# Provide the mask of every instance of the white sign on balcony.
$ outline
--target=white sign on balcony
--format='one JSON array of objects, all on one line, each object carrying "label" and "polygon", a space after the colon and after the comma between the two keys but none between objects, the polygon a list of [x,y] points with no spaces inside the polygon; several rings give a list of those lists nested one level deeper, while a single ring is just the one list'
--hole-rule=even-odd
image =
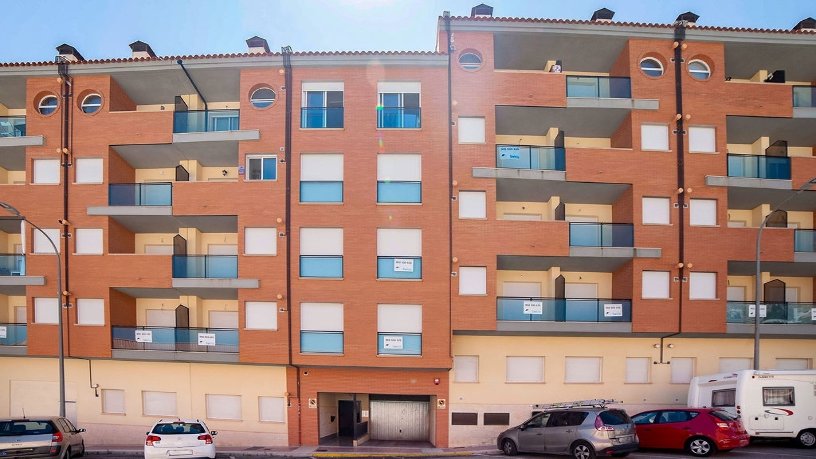
[{"label": "white sign on balcony", "polygon": [[386,349],[402,350],[404,345],[402,336],[383,336],[383,348]]},{"label": "white sign on balcony", "polygon": [[414,272],[414,259],[405,259],[395,258],[393,262],[393,268],[394,272]]},{"label": "white sign on balcony", "polygon": [[5,326],[0,326],[0,338],[7,338],[7,327]]},{"label": "white sign on balcony", "polygon": [[153,342],[152,335],[152,330],[135,330],[135,342],[151,343]]},{"label": "white sign on balcony", "polygon": [[[767,315],[767,305],[763,304],[760,304],[760,318],[765,318]],[[749,305],[749,310],[748,315],[751,319],[752,318],[756,316],[756,309],[755,305],[751,304],[753,305]]]},{"label": "white sign on balcony", "polygon": [[208,346],[212,346],[216,345],[216,335],[213,333],[198,333],[198,345]]},{"label": "white sign on balcony", "polygon": [[604,304],[604,317],[623,317],[623,304]]},{"label": "white sign on balcony", "polygon": [[531,301],[525,300],[523,303],[523,314],[534,314],[539,315],[543,314],[543,301]]},{"label": "white sign on balcony", "polygon": [[812,321],[816,321],[816,308],[811,308],[811,319]]},{"label": "white sign on balcony", "polygon": [[516,159],[520,159],[520,146],[499,146],[499,158]]}]

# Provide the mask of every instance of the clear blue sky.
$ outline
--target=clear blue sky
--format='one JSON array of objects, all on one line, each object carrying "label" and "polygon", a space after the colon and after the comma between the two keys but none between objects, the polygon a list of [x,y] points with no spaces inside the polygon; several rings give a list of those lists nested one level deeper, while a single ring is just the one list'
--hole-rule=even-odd
[{"label": "clear blue sky", "polygon": [[[295,51],[358,50],[434,50],[437,18],[445,9],[455,16],[467,16],[479,0],[2,0],[0,27],[5,38],[0,55],[0,62],[51,61],[56,55],[55,47],[63,42],[73,45],[88,59],[130,57],[128,44],[137,40],[146,41],[160,55],[177,55],[245,52],[247,38],[258,35],[267,39],[272,50],[279,51],[282,45],[291,45]],[[689,10],[701,16],[698,23],[704,25],[789,29],[802,19],[816,15],[816,0],[488,0],[496,16],[579,19],[589,19],[593,11],[606,6],[616,12],[615,21],[672,23],[678,14]]]}]

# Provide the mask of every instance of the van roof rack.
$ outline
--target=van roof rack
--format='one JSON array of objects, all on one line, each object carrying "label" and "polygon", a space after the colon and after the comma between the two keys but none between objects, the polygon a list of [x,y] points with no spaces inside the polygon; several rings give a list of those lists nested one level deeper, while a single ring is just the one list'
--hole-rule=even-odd
[{"label": "van roof rack", "polygon": [[596,407],[603,408],[610,404],[620,404],[624,402],[620,401],[617,401],[613,399],[593,399],[589,400],[582,400],[574,401],[532,405],[532,409],[553,409],[562,408],[585,407]]}]

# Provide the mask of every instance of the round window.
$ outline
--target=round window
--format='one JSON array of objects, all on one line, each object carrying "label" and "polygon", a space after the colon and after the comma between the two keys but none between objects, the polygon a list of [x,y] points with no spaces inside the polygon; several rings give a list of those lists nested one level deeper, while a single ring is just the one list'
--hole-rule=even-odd
[{"label": "round window", "polygon": [[654,77],[659,77],[663,75],[663,68],[662,63],[658,60],[654,58],[643,58],[640,63],[640,68],[642,72],[649,76]]},{"label": "round window", "polygon": [[481,67],[482,63],[482,58],[477,52],[473,51],[467,51],[462,53],[459,57],[458,61],[460,65],[463,69],[472,71],[477,70]]},{"label": "round window", "polygon": [[267,87],[261,87],[252,92],[250,99],[250,103],[256,108],[266,108],[270,106],[275,102],[276,98],[276,94],[271,88]]},{"label": "round window", "polygon": [[43,115],[49,115],[53,113],[58,109],[59,101],[57,97],[53,95],[48,95],[43,97],[40,101],[38,105],[38,112]]},{"label": "round window", "polygon": [[711,71],[708,65],[704,62],[700,60],[691,60],[688,65],[688,70],[691,77],[697,80],[705,80],[709,79]]},{"label": "round window", "polygon": [[97,112],[101,108],[102,102],[102,97],[98,94],[90,94],[84,98],[81,104],[81,109],[83,113],[90,114]]}]

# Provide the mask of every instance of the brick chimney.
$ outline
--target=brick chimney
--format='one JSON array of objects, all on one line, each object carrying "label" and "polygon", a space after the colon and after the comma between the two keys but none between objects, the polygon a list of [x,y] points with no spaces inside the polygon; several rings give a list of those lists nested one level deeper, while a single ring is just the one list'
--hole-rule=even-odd
[{"label": "brick chimney", "polygon": [[696,23],[700,16],[695,14],[689,11],[678,15],[676,22],[681,22],[681,21],[685,22],[687,26],[692,27],[696,25]]},{"label": "brick chimney", "polygon": [[135,41],[129,45],[132,51],[132,58],[149,58],[156,57],[156,55],[152,49],[149,44],[141,41]]},{"label": "brick chimney", "polygon": [[792,30],[816,32],[816,21],[813,17],[809,17],[804,19],[795,25]]},{"label": "brick chimney", "polygon": [[492,7],[483,3],[475,6],[471,9],[471,18],[480,18],[493,17],[493,7]]},{"label": "brick chimney", "polygon": [[248,48],[248,52],[251,54],[259,54],[270,53],[270,49],[266,40],[263,38],[256,36],[254,36],[246,40]]},{"label": "brick chimney", "polygon": [[56,47],[59,57],[61,57],[68,61],[72,62],[85,61],[84,57],[72,46],[64,43]]},{"label": "brick chimney", "polygon": [[591,17],[591,21],[598,22],[611,22],[615,12],[606,8],[602,8],[595,11]]}]

